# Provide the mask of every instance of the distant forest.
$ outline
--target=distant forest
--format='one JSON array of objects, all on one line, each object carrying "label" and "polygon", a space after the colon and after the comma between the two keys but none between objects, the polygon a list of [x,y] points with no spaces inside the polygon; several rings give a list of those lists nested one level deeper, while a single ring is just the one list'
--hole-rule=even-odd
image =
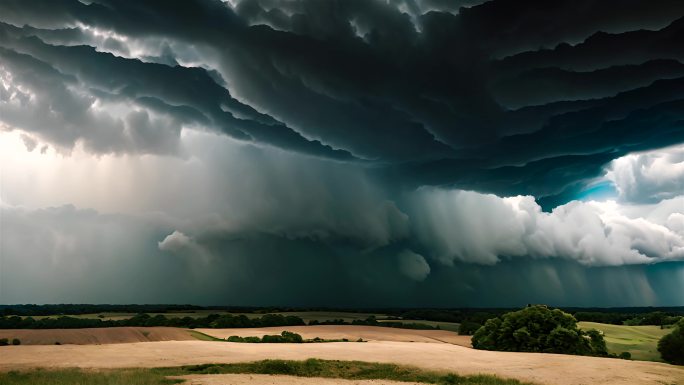
[{"label": "distant forest", "polygon": [[[301,318],[290,316],[273,317],[273,313],[292,312],[308,312],[315,311],[369,313],[384,314],[393,320],[399,321],[403,319],[461,323],[467,322],[481,325],[488,319],[496,317],[515,309],[511,308],[455,308],[451,309],[379,308],[331,308],[309,307],[255,307],[233,306],[157,305],[65,304],[37,305],[30,304],[0,305],[0,328],[20,322],[14,317],[56,316],[48,321],[39,320],[21,321],[21,328],[47,328],[61,318],[62,328],[66,324],[79,327],[138,326],[225,327],[293,326],[306,324]],[[684,316],[684,307],[631,307],[609,308],[583,308],[574,307],[560,309],[573,315],[579,321],[587,321],[614,324],[643,325],[667,325],[675,323],[680,317]],[[146,313],[181,313],[212,312],[210,311],[237,313],[260,314],[265,316],[254,318],[226,315],[209,315],[205,317],[183,317],[169,318],[161,316],[151,317]],[[97,314],[101,313],[129,313],[138,315],[129,319],[114,321],[95,319],[85,320],[58,316],[70,315]],[[417,328],[429,328],[421,324],[405,324],[394,322],[387,326]],[[361,324],[375,324],[375,319],[356,321]],[[338,323],[342,320],[330,320],[329,323]]]}]

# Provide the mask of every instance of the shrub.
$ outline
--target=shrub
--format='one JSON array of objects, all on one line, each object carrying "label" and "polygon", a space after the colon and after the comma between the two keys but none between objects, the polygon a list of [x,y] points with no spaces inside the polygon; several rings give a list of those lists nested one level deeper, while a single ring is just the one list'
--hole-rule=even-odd
[{"label": "shrub", "polygon": [[15,345],[16,346],[21,344],[21,341],[19,339],[15,338],[12,341],[12,345]]},{"label": "shrub", "polygon": [[265,335],[261,338],[261,342],[266,343],[281,343],[285,342],[281,336],[277,335]]},{"label": "shrub", "polygon": [[684,365],[684,320],[680,320],[672,332],[661,338],[658,344],[658,351],[660,352],[661,356],[666,362],[677,365]]},{"label": "shrub", "polygon": [[631,353],[627,352],[621,352],[618,357],[621,359],[631,360]]},{"label": "shrub", "polygon": [[[280,335],[265,335],[261,338],[254,336],[245,337],[235,336],[231,336],[226,339],[227,342],[255,343],[304,343],[303,338],[299,334],[287,331],[283,331]],[[321,342],[323,340],[317,339]]]},{"label": "shrub", "polygon": [[592,330],[585,332],[578,328],[576,319],[571,315],[557,309],[552,310],[543,305],[527,306],[521,310],[504,314],[501,318],[497,317],[488,320],[484,325],[476,331],[472,339],[473,347],[477,349],[505,351],[542,352],[583,355],[596,355],[603,356],[607,355],[605,343],[603,336],[600,332]]},{"label": "shrub", "polygon": [[9,345],[9,340],[7,338],[3,338],[1,339],[0,340],[0,346],[5,346]]},{"label": "shrub", "polygon": [[287,341],[285,342],[296,343],[301,343],[304,341],[303,340],[302,336],[296,333],[291,332],[287,331],[282,331],[281,336]]}]

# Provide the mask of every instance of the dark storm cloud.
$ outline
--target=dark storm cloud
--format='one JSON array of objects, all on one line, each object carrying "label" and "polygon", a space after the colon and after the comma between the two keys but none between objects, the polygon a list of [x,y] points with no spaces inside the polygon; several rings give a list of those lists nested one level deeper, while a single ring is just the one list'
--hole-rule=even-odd
[{"label": "dark storm cloud", "polygon": [[[23,28],[3,25],[2,45],[8,52],[31,56],[47,69],[74,80],[90,98],[124,102],[171,119],[165,132],[170,144],[181,126],[209,126],[236,138],[329,158],[371,160],[393,176],[412,177],[416,169],[429,171],[406,184],[438,183],[502,193],[554,194],[593,177],[608,160],[636,147],[646,149],[679,142],[682,126],[665,103],[681,100],[682,52],[679,46],[684,9],[681,1],[585,1],[461,2],[450,5],[421,1],[290,1],[244,0],[233,8],[219,1],[203,0],[182,3],[103,1],[88,3],[65,0],[26,7],[25,2],[7,1],[0,5],[2,20]],[[91,146],[97,152],[152,147],[150,140],[138,142],[145,125],[133,129],[136,119],[110,116],[115,143]],[[660,134],[634,131],[628,136],[617,135],[614,120],[627,119],[645,107],[670,138],[653,139]],[[538,169],[564,168],[575,170],[543,183],[527,183],[537,177]],[[88,136],[72,131],[59,144]],[[135,47],[159,52],[136,57]],[[180,62],[196,62],[205,69],[175,65]],[[507,108],[535,104],[530,110],[511,111]],[[75,116],[87,114],[88,103],[83,102]],[[496,183],[498,173],[507,175],[503,183]],[[167,146],[150,152],[174,152]],[[116,52],[127,57],[117,57],[100,51]],[[526,188],[508,188],[512,184]]]},{"label": "dark storm cloud", "polygon": [[464,9],[460,15],[469,32],[475,32],[478,40],[488,51],[496,56],[536,50],[543,47],[549,48],[561,43],[578,43],[600,31],[617,34],[642,29],[661,29],[684,14],[684,6],[680,1],[674,0],[654,1],[628,0],[624,1],[616,0],[599,1],[593,0],[558,0],[554,1],[534,0],[522,1],[489,1],[480,6]]},{"label": "dark storm cloud", "polygon": [[655,81],[661,79],[676,78],[684,76],[684,64],[674,60],[653,60],[640,64],[615,66],[593,71],[570,71],[555,67],[539,68],[534,68],[524,71],[517,76],[505,78],[493,85],[493,91],[501,103],[512,108],[519,108],[525,106],[538,105],[567,100],[575,100],[596,99],[613,96],[621,92],[636,88],[646,87]]},{"label": "dark storm cloud", "polygon": [[[29,33],[3,23],[3,34],[0,38],[4,46],[5,58],[10,66],[13,58],[21,56],[35,64],[33,68],[20,70],[44,78],[40,72],[46,72],[49,76],[65,78],[81,86],[92,95],[105,100],[131,102],[147,106],[181,121],[210,125],[238,139],[253,140],[297,151],[336,158],[350,158],[346,152],[333,150],[314,141],[308,141],[281,124],[232,98],[227,90],[216,83],[203,69],[195,68],[174,67],[153,63],[144,63],[138,60],[121,58],[105,53],[96,52],[94,48],[83,46],[52,46],[30,36],[22,36]],[[79,98],[60,83],[42,81],[30,82],[20,78],[15,81],[38,93],[49,93],[51,99],[62,100],[65,98],[53,94],[56,87],[66,98]],[[55,109],[68,120],[71,115],[89,114],[93,96],[88,102]],[[142,125],[137,127],[131,126],[129,130],[136,130],[140,135],[153,134]],[[112,134],[124,134],[120,120],[114,119],[121,127],[117,130],[108,130]],[[27,125],[7,119],[7,123],[22,127]],[[73,132],[71,140],[80,139],[78,132]],[[87,130],[92,129],[92,124],[80,123]],[[66,130],[52,129],[57,136]],[[42,123],[34,125],[44,128],[50,124]],[[9,73],[18,72],[18,68],[11,67]],[[129,115],[128,121],[135,119]]]},{"label": "dark storm cloud", "polygon": [[[463,305],[551,302],[558,304],[665,304],[680,301],[682,266],[684,235],[679,152],[648,153],[626,160],[625,155],[684,143],[684,3],[677,0],[484,1],[400,0],[293,1],[242,0],[233,5],[219,1],[0,0],[0,129],[20,129],[20,142],[31,150],[49,145],[81,155],[78,146],[107,160],[102,184],[122,193],[83,200],[111,207],[164,214],[108,215],[67,207],[39,210],[3,205],[4,272],[0,302],[63,301],[230,302],[234,304]],[[622,203],[655,204],[644,210],[573,201],[602,175],[612,181]],[[132,167],[111,154],[167,154],[171,157],[136,157]],[[72,175],[63,175],[54,195],[68,190]],[[85,187],[71,197],[102,193]],[[42,277],[38,286],[26,289],[30,277]],[[57,270],[38,271],[52,262]]]},{"label": "dark storm cloud", "polygon": [[568,70],[587,71],[620,65],[634,65],[657,59],[669,59],[681,61],[684,56],[680,46],[684,25],[682,10],[672,14],[676,19],[662,29],[648,30],[637,27],[633,30],[620,33],[608,33],[598,29],[583,41],[575,45],[567,44],[559,44],[555,47],[529,51],[504,58],[497,62],[497,67],[504,71],[518,71],[535,67],[556,67]]}]

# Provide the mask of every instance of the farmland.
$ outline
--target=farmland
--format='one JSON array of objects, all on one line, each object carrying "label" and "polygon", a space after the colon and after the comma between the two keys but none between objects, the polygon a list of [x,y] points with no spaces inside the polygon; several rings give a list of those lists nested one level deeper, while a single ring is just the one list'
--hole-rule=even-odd
[{"label": "farmland", "polygon": [[658,326],[638,326],[614,325],[590,322],[579,322],[580,327],[584,329],[596,329],[602,331],[605,336],[606,344],[610,353],[618,354],[622,352],[629,352],[633,360],[658,361],[662,361],[657,350],[657,344],[660,338],[672,331],[666,328],[662,329]]}]

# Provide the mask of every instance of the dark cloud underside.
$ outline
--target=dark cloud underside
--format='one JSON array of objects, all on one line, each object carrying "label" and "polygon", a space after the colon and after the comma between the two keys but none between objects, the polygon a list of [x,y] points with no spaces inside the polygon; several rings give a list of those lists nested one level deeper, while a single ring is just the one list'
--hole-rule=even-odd
[{"label": "dark cloud underside", "polygon": [[[98,98],[131,102],[172,118],[172,124],[202,124],[239,139],[334,159],[366,159],[415,184],[434,183],[481,189],[502,194],[527,193],[550,196],[596,175],[610,155],[614,158],[634,149],[649,149],[681,141],[682,66],[680,62],[684,7],[680,1],[546,1],[463,3],[467,8],[444,10],[429,2],[328,1],[241,1],[234,9],[218,1],[204,0],[186,3],[98,1],[87,4],[65,0],[26,7],[22,1],[2,2],[2,20],[20,27],[2,25],[3,60],[10,65],[24,54],[33,59],[33,72],[60,78],[49,86],[46,79],[35,79],[31,84],[54,96],[59,83],[72,82]],[[127,43],[110,36],[106,41],[94,41],[89,31],[77,26],[86,26],[145,42],[156,51],[162,43],[162,57],[143,56],[126,59],[102,53]],[[120,145],[99,145],[95,134],[72,131],[67,138],[52,137],[65,145],[81,137],[92,141],[94,151],[169,151],[122,139]],[[543,188],[527,181],[537,176],[538,168],[555,168],[569,160],[569,171],[579,165],[587,171],[561,174],[555,187],[546,177]],[[188,44],[212,58],[199,69],[173,65],[179,60],[191,60]],[[657,127],[615,136],[615,130],[628,129],[632,115],[649,115],[643,125],[657,120]],[[494,183],[489,175],[499,170],[517,180]],[[78,102],[63,107],[62,114],[80,115]],[[430,178],[415,177],[412,169],[430,167]],[[41,122],[13,122],[18,126],[38,130]],[[111,123],[124,130],[126,121]],[[459,164],[440,168],[434,164]],[[510,189],[511,183],[527,187]]]}]

